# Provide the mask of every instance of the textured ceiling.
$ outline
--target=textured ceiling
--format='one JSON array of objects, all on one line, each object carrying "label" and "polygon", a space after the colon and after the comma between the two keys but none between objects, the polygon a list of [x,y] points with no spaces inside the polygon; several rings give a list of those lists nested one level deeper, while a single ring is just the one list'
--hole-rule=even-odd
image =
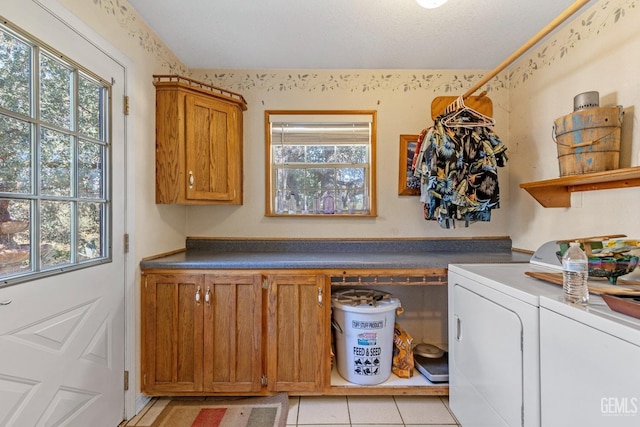
[{"label": "textured ceiling", "polygon": [[128,0],[140,15],[188,68],[259,69],[493,69],[574,2],[570,0],[451,0],[439,9],[424,9],[412,0]]}]

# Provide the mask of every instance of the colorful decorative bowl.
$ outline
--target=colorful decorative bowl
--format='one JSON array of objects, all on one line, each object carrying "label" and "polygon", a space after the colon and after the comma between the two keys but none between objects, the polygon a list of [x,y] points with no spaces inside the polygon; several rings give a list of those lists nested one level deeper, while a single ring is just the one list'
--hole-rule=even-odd
[{"label": "colorful decorative bowl", "polygon": [[[616,285],[618,277],[628,274],[634,271],[640,259],[638,256],[626,254],[625,255],[617,254],[613,256],[594,256],[588,257],[588,273],[590,277],[606,277],[611,285]],[[562,261],[562,252],[558,251],[556,254],[559,260]]]},{"label": "colorful decorative bowl", "polygon": [[636,267],[638,265],[639,257],[634,255],[620,255],[622,256],[592,257],[588,257],[589,272],[589,276],[594,277],[606,277],[612,285],[616,285],[618,277],[631,273]]}]

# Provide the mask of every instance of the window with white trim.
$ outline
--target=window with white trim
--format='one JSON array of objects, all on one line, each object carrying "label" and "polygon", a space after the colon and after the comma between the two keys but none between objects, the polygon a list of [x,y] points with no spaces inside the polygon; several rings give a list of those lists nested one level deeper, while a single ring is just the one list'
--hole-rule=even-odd
[{"label": "window with white trim", "polygon": [[266,216],[376,216],[375,174],[376,111],[265,111],[266,136],[267,184]]},{"label": "window with white trim", "polygon": [[13,283],[40,275],[51,274],[110,261],[110,224],[108,176],[109,157],[110,84],[16,28],[0,24],[0,285]]}]

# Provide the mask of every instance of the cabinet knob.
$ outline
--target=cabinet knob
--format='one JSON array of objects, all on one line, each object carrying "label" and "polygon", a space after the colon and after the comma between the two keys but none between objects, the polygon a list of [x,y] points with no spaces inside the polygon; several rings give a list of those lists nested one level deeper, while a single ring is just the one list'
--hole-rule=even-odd
[{"label": "cabinet knob", "polygon": [[207,306],[210,306],[211,304],[211,290],[209,286],[208,285],[206,290],[205,297],[205,301]]},{"label": "cabinet knob", "polygon": [[318,303],[319,307],[323,307],[323,291],[321,287],[319,287],[318,290]]},{"label": "cabinet knob", "polygon": [[201,297],[201,290],[200,286],[197,286],[196,292],[195,295],[195,301],[197,305],[200,305]]},{"label": "cabinet knob", "polygon": [[194,180],[194,176],[192,171],[189,171],[189,187],[190,189],[193,188]]}]

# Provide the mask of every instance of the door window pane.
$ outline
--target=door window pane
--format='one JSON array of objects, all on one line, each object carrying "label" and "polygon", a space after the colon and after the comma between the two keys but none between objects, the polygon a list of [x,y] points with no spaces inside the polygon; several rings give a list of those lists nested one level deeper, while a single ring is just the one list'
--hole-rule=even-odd
[{"label": "door window pane", "polygon": [[31,125],[26,121],[16,119],[0,114],[0,192],[15,193],[31,193],[31,174],[32,170],[31,139]]},{"label": "door window pane", "polygon": [[104,104],[104,91],[103,87],[86,77],[81,75],[78,84],[78,129],[81,134],[99,140],[103,140],[104,136],[103,128]]},{"label": "door window pane", "polygon": [[100,144],[95,143],[83,140],[79,140],[78,149],[78,197],[87,198],[103,198],[103,177],[104,155],[104,147]]},{"label": "door window pane", "polygon": [[101,257],[103,255],[102,250],[103,246],[102,237],[102,223],[104,215],[104,205],[99,203],[78,203],[78,254],[80,262]]},{"label": "door window pane", "polygon": [[72,120],[71,101],[73,75],[72,70],[67,66],[62,64],[48,55],[42,54],[40,58],[40,114],[43,121],[52,125],[67,129],[71,129]]},{"label": "door window pane", "polygon": [[41,191],[43,195],[64,196],[71,196],[72,150],[72,141],[70,135],[49,129],[43,128],[41,136],[40,149]]},{"label": "door window pane", "polygon": [[54,201],[41,201],[40,218],[41,218],[40,229],[41,238],[43,243],[40,248],[41,254],[41,268],[46,269],[61,265],[65,265],[71,263],[71,206],[70,202]]},{"label": "door window pane", "polygon": [[27,272],[31,269],[30,221],[31,213],[30,202],[24,200],[4,198],[0,198],[0,277],[15,274]]},{"label": "door window pane", "polygon": [[31,110],[31,86],[30,82],[32,49],[29,45],[14,35],[0,28],[0,69],[0,107],[24,115],[29,115]]}]

